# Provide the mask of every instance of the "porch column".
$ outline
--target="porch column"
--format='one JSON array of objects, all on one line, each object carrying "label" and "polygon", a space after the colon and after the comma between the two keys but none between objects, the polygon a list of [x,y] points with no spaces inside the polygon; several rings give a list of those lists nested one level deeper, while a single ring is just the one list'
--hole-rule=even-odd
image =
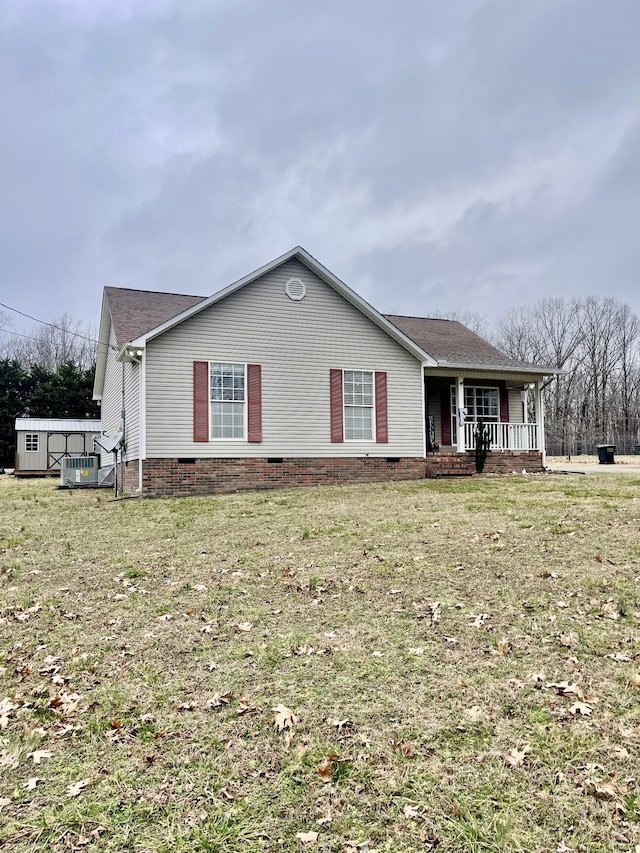
[{"label": "porch column", "polygon": [[456,411],[455,415],[457,420],[457,452],[464,453],[466,449],[465,444],[465,420],[463,415],[464,403],[464,376],[458,376],[456,383]]},{"label": "porch column", "polygon": [[542,465],[546,468],[546,444],[545,439],[544,416],[543,381],[537,381],[535,387],[535,412],[538,435],[538,448],[541,452],[542,456]]}]

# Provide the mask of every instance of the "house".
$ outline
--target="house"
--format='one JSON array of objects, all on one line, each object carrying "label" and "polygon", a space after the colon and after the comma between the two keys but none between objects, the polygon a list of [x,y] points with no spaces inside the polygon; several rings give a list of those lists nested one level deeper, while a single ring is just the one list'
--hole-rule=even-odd
[{"label": "house", "polygon": [[[457,322],[381,314],[299,246],[208,298],[110,287],[104,289],[94,396],[101,404],[103,430],[119,448],[120,480],[127,492],[150,496],[205,493],[241,489],[337,482],[366,482],[474,472],[473,435],[479,417],[490,425],[491,449],[485,470],[542,470],[544,463],[543,381],[555,370],[512,360]],[[527,400],[532,396],[535,402],[531,419]]]},{"label": "house", "polygon": [[16,418],[15,425],[17,445],[15,464],[15,476],[59,475],[62,458],[70,456],[85,456],[94,453],[94,439],[99,437],[101,432],[101,421],[92,419],[62,419],[28,418]]}]

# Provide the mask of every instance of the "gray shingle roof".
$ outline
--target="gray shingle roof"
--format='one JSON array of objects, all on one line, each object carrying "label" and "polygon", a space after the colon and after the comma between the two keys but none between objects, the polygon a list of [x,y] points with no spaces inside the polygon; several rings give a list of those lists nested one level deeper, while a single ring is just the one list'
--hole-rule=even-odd
[{"label": "gray shingle roof", "polygon": [[386,319],[402,331],[427,353],[437,360],[440,366],[469,366],[483,368],[514,370],[522,370],[544,372],[544,367],[526,362],[516,361],[503,353],[459,322],[454,320],[399,316],[400,315],[384,315]]},{"label": "gray shingle roof", "polygon": [[205,299],[205,297],[111,287],[104,288],[107,299],[118,346],[120,347],[163,323],[173,317]]},{"label": "gray shingle roof", "polygon": [[[544,372],[544,367],[511,359],[458,321],[394,315],[383,316],[442,366],[461,366],[494,369]],[[205,301],[206,297],[111,287],[104,287],[117,342],[119,347],[154,329],[177,315],[199,303]]]}]

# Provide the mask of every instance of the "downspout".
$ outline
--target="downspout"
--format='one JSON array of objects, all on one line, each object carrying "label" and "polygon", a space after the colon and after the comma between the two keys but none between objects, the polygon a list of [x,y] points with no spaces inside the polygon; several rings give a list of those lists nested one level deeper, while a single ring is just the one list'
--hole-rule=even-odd
[{"label": "downspout", "polygon": [[121,402],[121,422],[122,440],[120,448],[121,478],[120,476],[121,487],[121,491],[123,491],[124,477],[124,455],[126,451],[125,415],[125,365],[123,361],[121,375],[122,379],[121,384],[122,385],[121,392],[122,397]]},{"label": "downspout", "polygon": [[422,410],[423,447],[423,458],[427,459],[427,412],[426,408],[427,404],[427,400],[425,386],[425,369],[427,365],[424,361],[421,364],[421,388]]},{"label": "downspout", "polygon": [[139,412],[138,416],[139,430],[138,471],[138,487],[136,491],[137,495],[142,495],[143,491],[143,462],[146,458],[146,348],[140,358],[139,389]]}]

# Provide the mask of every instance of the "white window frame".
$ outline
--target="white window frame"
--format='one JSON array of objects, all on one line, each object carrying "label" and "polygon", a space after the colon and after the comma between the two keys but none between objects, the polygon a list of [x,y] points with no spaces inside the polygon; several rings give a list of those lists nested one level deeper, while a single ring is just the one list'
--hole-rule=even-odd
[{"label": "white window frame", "polygon": [[[248,408],[247,401],[248,392],[247,387],[247,363],[228,361],[209,361],[209,374],[208,378],[209,398],[209,440],[217,442],[230,442],[247,441],[248,421],[248,417],[247,412]],[[212,381],[213,369],[215,365],[231,365],[234,367],[242,367],[243,371],[243,400],[214,400],[212,394]],[[242,436],[219,436],[213,435],[213,403],[225,403],[242,403],[243,409],[243,417]]]},{"label": "white window frame", "polygon": [[39,433],[25,433],[25,452],[35,452],[35,453],[39,452]]},{"label": "white window frame", "polygon": [[[343,392],[342,399],[343,425],[343,430],[344,442],[376,443],[376,414],[375,405],[376,401],[375,382],[375,371],[371,370],[353,369],[343,370],[342,375]],[[371,405],[356,406],[352,404],[348,405],[346,401],[346,374],[368,374],[371,378]],[[347,425],[346,412],[347,408],[370,409],[371,415],[371,438],[351,438],[347,437]]]},{"label": "white window frame", "polygon": [[[493,416],[481,415],[483,422],[488,423],[500,423],[500,389],[498,386],[478,385],[464,385],[464,407],[466,411],[466,422],[477,423],[478,421],[475,398],[476,391],[486,391],[491,390],[496,392],[497,402],[497,413],[495,417]],[[457,409],[456,386],[452,384],[450,387],[451,403],[450,407],[451,413],[451,437],[452,445],[457,444],[457,430],[458,424]],[[469,409],[467,392],[473,392],[474,401],[472,405],[472,411]]]}]

